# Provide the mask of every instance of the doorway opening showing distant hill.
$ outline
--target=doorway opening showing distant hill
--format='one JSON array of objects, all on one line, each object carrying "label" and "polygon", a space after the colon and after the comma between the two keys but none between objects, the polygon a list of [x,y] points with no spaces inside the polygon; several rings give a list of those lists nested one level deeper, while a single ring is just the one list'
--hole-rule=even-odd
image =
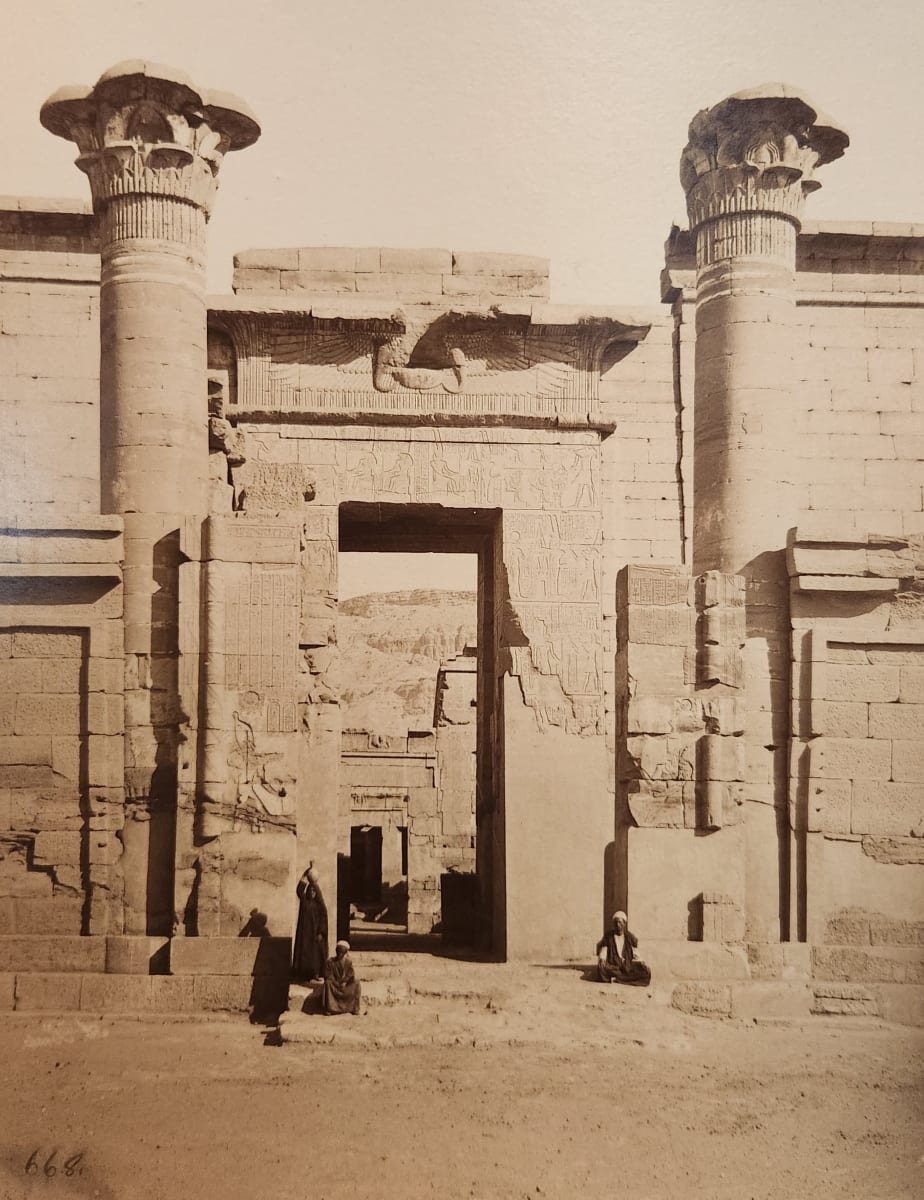
[{"label": "doorway opening showing distant hill", "polygon": [[432,506],[370,505],[356,503],[341,506],[338,625],[339,690],[342,720],[338,863],[338,932],[358,948],[441,950],[489,943],[491,918],[481,919],[492,890],[482,877],[490,874],[479,850],[481,797],[493,791],[484,720],[494,701],[484,693],[486,651],[493,655],[492,603],[485,604],[485,579],[493,574],[493,514],[457,513]]}]

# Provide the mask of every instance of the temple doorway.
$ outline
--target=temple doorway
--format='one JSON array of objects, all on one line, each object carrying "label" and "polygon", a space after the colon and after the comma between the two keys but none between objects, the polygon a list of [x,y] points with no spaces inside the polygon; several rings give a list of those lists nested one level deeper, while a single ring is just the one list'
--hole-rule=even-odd
[{"label": "temple doorway", "polygon": [[493,655],[493,592],[486,602],[486,582],[493,572],[493,531],[485,517],[417,506],[341,505],[337,641],[341,671],[340,846],[341,901],[337,928],[357,948],[443,951],[468,947],[489,948],[492,938],[492,880],[489,848],[481,844],[493,805],[494,760],[485,717],[493,708],[493,689],[486,688],[485,664]]}]

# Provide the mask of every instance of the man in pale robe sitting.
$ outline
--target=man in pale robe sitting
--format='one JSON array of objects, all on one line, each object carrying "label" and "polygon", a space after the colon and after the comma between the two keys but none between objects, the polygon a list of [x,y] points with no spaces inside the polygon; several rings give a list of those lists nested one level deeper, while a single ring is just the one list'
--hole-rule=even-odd
[{"label": "man in pale robe sitting", "polygon": [[327,960],[325,970],[323,996],[323,1009],[326,1014],[331,1015],[350,1013],[357,1016],[360,1011],[361,985],[356,979],[349,952],[350,947],[348,942],[341,940],[336,943],[335,956]]}]

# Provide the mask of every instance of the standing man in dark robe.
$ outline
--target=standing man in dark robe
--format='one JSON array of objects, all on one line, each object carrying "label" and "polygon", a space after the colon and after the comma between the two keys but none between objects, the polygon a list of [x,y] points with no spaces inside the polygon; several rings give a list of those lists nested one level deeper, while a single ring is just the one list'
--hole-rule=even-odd
[{"label": "standing man in dark robe", "polygon": [[304,872],[297,885],[297,893],[299,900],[299,911],[293,951],[292,975],[297,980],[309,981],[322,978],[328,954],[328,914],[313,865],[309,863],[309,868]]},{"label": "standing man in dark robe", "polygon": [[360,1011],[361,985],[356,979],[349,953],[350,947],[348,942],[340,940],[336,943],[335,956],[326,962],[323,1000],[324,1012],[328,1015],[348,1013],[358,1015]]},{"label": "standing man in dark robe", "polygon": [[613,914],[611,928],[597,944],[596,951],[598,959],[597,972],[600,981],[606,983],[614,982],[636,986],[649,986],[652,973],[645,963],[635,958],[635,950],[638,944],[637,938],[628,929],[626,912],[618,911]]}]

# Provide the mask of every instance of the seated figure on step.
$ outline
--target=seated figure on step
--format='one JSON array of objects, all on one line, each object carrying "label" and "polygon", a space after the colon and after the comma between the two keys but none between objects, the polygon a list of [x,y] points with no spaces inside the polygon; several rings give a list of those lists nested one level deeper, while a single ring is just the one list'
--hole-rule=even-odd
[{"label": "seated figure on step", "polygon": [[611,927],[597,944],[597,974],[600,981],[606,983],[614,982],[636,986],[648,986],[651,978],[650,968],[643,962],[634,957],[639,940],[628,929],[626,912],[618,911],[613,914]]},{"label": "seated figure on step", "polygon": [[348,1013],[358,1015],[360,1011],[361,985],[356,979],[349,953],[350,947],[348,942],[341,940],[336,943],[335,956],[326,961],[323,1000],[324,1012],[329,1015]]}]

